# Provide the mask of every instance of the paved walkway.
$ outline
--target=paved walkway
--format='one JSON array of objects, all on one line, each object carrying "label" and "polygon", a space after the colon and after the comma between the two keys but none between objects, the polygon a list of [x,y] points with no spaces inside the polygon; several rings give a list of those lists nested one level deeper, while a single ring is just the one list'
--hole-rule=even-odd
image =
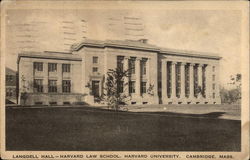
[{"label": "paved walkway", "polygon": [[127,106],[128,110],[128,111],[135,112],[141,112],[156,113],[154,114],[161,113],[161,114],[165,113],[165,115],[178,116],[185,116],[211,118],[227,119],[236,120],[240,120],[241,118],[241,112],[240,105],[204,105],[200,104],[202,105],[145,105]]}]

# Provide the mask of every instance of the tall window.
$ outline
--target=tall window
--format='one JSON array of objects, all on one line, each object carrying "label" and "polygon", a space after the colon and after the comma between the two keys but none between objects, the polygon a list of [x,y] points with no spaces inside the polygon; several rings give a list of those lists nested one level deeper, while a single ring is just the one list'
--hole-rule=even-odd
[{"label": "tall window", "polygon": [[172,71],[171,73],[172,66],[170,62],[167,62],[167,94],[169,98],[171,96],[172,86],[172,82],[171,77],[172,79],[171,75],[172,77]]},{"label": "tall window", "polygon": [[215,98],[215,93],[213,93],[213,98]]},{"label": "tall window", "polygon": [[94,56],[93,59],[93,63],[96,63],[94,64],[98,63],[98,57]]},{"label": "tall window", "polygon": [[42,93],[43,91],[43,80],[41,79],[34,79],[34,92]]},{"label": "tall window", "polygon": [[124,83],[125,82],[121,81],[117,83],[117,89],[118,93],[123,93],[123,87]]},{"label": "tall window", "polygon": [[62,72],[70,72],[70,64],[62,64]]},{"label": "tall window", "polygon": [[62,92],[69,92],[67,93],[71,92],[71,81],[69,80],[63,80],[62,83]]},{"label": "tall window", "polygon": [[215,70],[215,66],[213,66],[212,69],[213,73]]},{"label": "tall window", "polygon": [[215,81],[215,75],[212,75],[212,80]]},{"label": "tall window", "polygon": [[48,82],[48,86],[49,92],[57,92],[57,80],[49,80]]},{"label": "tall window", "polygon": [[43,71],[43,63],[41,62],[34,62],[33,65],[34,70],[37,71]]},{"label": "tall window", "polygon": [[118,68],[123,71],[123,63],[124,57],[122,56],[118,56],[117,59],[117,68]]},{"label": "tall window", "polygon": [[57,64],[55,63],[49,63],[48,66],[48,71],[51,72],[56,72],[57,70]]},{"label": "tall window", "polygon": [[191,67],[193,66],[185,65],[185,93],[186,97],[188,97],[190,93],[190,76],[189,67]]},{"label": "tall window", "polygon": [[212,84],[213,90],[215,90],[215,83]]},{"label": "tall window", "polygon": [[141,69],[142,75],[146,75],[146,60],[142,60],[141,63]]},{"label": "tall window", "polygon": [[130,74],[135,74],[135,58],[131,58],[130,60],[129,58],[129,70]]},{"label": "tall window", "polygon": [[206,96],[206,75],[205,77],[206,71],[206,66],[203,66],[202,69],[202,94],[205,98]]},{"label": "tall window", "polygon": [[135,93],[135,81],[130,81],[129,84],[129,93]]},{"label": "tall window", "polygon": [[11,75],[6,75],[6,82],[10,82],[13,81],[13,76]]},{"label": "tall window", "polygon": [[141,92],[142,94],[146,93],[146,82],[141,82]]},{"label": "tall window", "polygon": [[194,94],[196,98],[198,95],[198,70],[197,66],[194,66],[194,76],[193,74],[194,78]]},{"label": "tall window", "polygon": [[180,80],[181,81],[180,66],[179,63],[177,66],[176,64],[176,93],[177,97],[180,97],[181,87],[180,82],[181,84]]}]

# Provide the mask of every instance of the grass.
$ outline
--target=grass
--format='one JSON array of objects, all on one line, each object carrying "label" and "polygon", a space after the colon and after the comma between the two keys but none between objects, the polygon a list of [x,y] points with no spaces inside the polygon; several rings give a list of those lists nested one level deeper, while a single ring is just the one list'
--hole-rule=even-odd
[{"label": "grass", "polygon": [[81,107],[72,108],[70,107],[62,108],[6,108],[6,150],[42,150],[46,151],[50,150],[59,151],[240,151],[241,137],[241,122],[237,120],[229,120],[206,117],[187,117],[182,114],[173,116],[166,115],[163,113],[156,114],[144,113],[118,112],[91,108]]}]

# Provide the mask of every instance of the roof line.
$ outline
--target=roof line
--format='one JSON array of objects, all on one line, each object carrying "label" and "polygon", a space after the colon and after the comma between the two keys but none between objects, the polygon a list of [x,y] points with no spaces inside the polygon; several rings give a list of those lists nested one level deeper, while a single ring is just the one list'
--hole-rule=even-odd
[{"label": "roof line", "polygon": [[170,49],[166,49],[155,46],[149,47],[151,46],[138,46],[126,44],[118,44],[114,42],[101,41],[89,42],[84,41],[82,42],[73,48],[74,51],[77,51],[86,46],[93,47],[103,48],[108,47],[121,48],[138,50],[149,51],[157,52],[161,54],[166,54],[180,56],[184,56],[202,58],[216,59],[218,60],[222,58],[222,57],[215,55],[209,55],[209,53],[201,52],[199,53],[204,53],[204,55],[200,54],[190,53],[188,52],[196,52],[194,51],[181,51],[175,50],[171,51]]},{"label": "roof line", "polygon": [[83,60],[79,57],[80,58],[76,57],[59,57],[55,56],[41,55],[36,55],[24,54],[22,53],[18,55],[18,58],[17,63],[19,63],[21,57],[35,58],[42,59],[51,59],[64,60],[77,61],[81,61]]}]

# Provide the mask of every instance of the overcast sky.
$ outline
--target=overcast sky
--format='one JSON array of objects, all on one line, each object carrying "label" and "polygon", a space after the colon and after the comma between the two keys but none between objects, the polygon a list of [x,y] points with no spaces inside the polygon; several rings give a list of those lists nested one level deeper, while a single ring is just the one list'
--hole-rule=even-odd
[{"label": "overcast sky", "polygon": [[[74,27],[79,39],[83,34],[78,26],[81,26],[80,21],[86,19],[86,37],[90,39],[96,39],[100,40],[109,39],[124,39],[124,36],[121,36],[120,30],[110,29],[110,17],[114,18],[118,18],[125,16],[136,17],[140,17],[140,21],[143,25],[144,38],[149,39],[149,43],[154,44],[161,47],[185,50],[190,50],[206,52],[217,53],[223,58],[221,61],[221,83],[224,84],[228,82],[229,76],[240,72],[241,34],[241,12],[236,10],[166,10],[160,9],[156,10],[152,9],[142,10],[104,10],[106,9],[90,10],[83,9],[75,10],[47,10],[8,10],[8,15],[6,20],[7,24],[6,37],[7,37],[6,54],[11,56],[6,56],[6,66],[16,70],[16,60],[17,54],[20,50],[19,46],[24,40],[28,43],[30,39],[35,42],[30,42],[35,51],[51,50],[56,51],[63,51],[63,38],[62,21],[70,21],[74,22]],[[22,34],[26,32],[33,34],[33,38],[20,38],[20,30]],[[19,25],[27,23],[37,24],[28,28],[26,31]]]}]

